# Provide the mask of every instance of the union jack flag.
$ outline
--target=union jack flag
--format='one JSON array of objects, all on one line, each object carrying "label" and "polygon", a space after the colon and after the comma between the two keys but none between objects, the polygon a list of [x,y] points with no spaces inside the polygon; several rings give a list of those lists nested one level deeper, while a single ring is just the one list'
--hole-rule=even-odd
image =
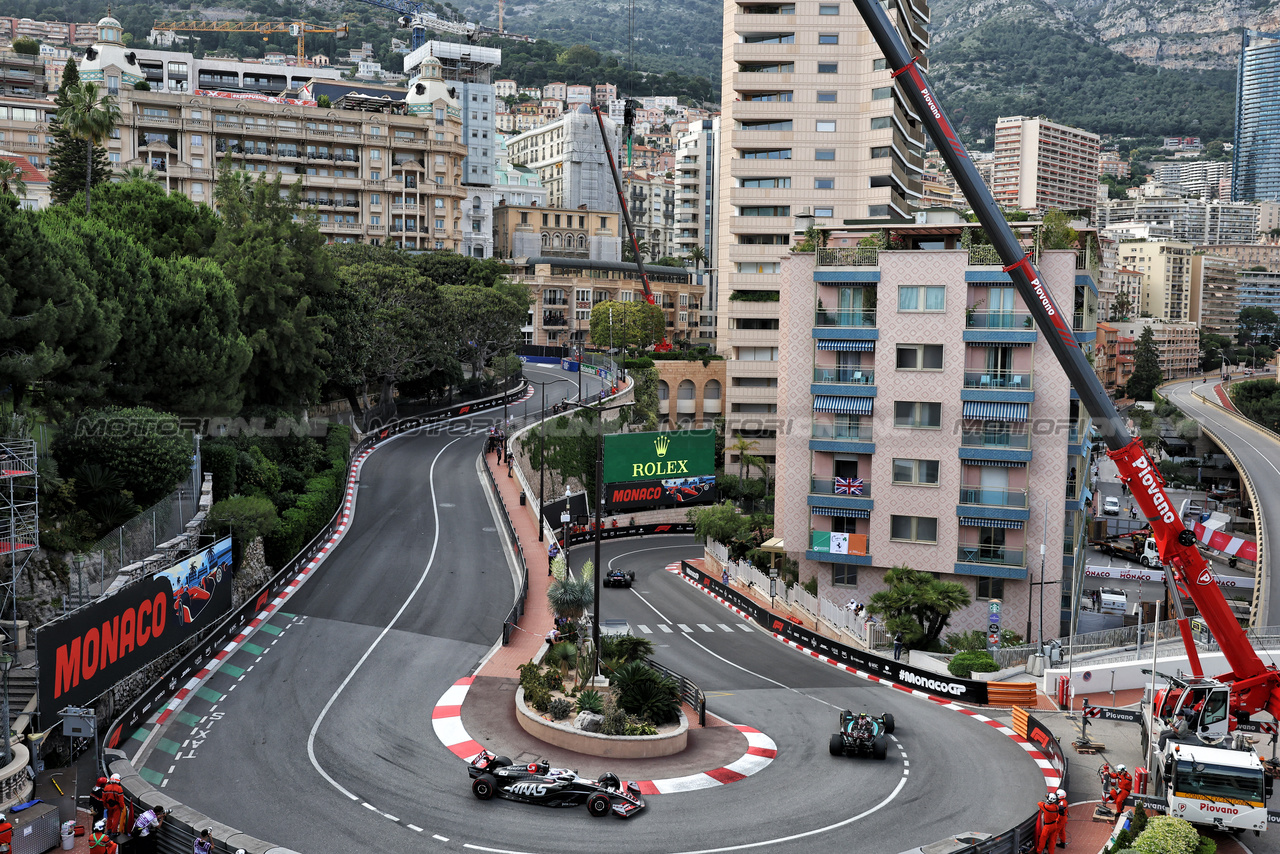
[{"label": "union jack flag", "polygon": [[863,479],[845,478],[836,477],[834,480],[834,493],[838,495],[863,495]]}]

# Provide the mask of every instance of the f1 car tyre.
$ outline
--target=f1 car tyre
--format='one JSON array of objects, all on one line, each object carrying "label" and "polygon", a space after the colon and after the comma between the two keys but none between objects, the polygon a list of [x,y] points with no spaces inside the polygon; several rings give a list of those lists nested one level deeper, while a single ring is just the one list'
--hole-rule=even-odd
[{"label": "f1 car tyre", "polygon": [[895,724],[893,715],[890,713],[885,713],[882,717],[885,734],[893,734],[895,729]]},{"label": "f1 car tyre", "polygon": [[493,775],[486,773],[474,779],[472,785],[473,793],[479,800],[488,800],[493,798],[496,790],[496,780]]},{"label": "f1 car tyre", "polygon": [[887,756],[887,738],[883,735],[877,737],[874,741],[872,747],[872,755],[875,760],[884,760]]},{"label": "f1 car tyre", "polygon": [[607,772],[599,776],[597,782],[601,785],[614,790],[619,790],[621,786],[619,778],[613,773]]},{"label": "f1 car tyre", "polygon": [[844,752],[844,740],[842,735],[838,733],[832,735],[829,742],[829,751],[832,756],[841,756]]},{"label": "f1 car tyre", "polygon": [[591,816],[596,817],[603,817],[608,815],[611,810],[611,802],[608,796],[602,793],[595,793],[590,796],[586,803],[587,809]]},{"label": "f1 car tyre", "polygon": [[490,767],[495,769],[512,765],[512,761],[509,757],[503,756],[498,756],[490,763]]}]

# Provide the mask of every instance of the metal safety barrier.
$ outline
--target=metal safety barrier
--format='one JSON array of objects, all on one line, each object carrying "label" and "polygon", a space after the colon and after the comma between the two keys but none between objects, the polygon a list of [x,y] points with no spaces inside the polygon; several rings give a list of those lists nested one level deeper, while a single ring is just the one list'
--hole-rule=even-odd
[{"label": "metal safety barrier", "polygon": [[706,701],[705,694],[696,683],[679,673],[658,663],[652,659],[646,658],[645,664],[676,682],[683,702],[698,711],[699,726],[706,727]]}]

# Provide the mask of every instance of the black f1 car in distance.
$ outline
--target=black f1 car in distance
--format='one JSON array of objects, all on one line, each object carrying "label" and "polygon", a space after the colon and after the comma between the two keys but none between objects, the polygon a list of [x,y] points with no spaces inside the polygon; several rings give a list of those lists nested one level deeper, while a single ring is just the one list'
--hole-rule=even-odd
[{"label": "black f1 car in distance", "polygon": [[894,717],[889,712],[879,717],[845,710],[840,713],[840,732],[832,735],[829,744],[829,751],[833,756],[852,755],[865,756],[869,755],[878,760],[883,760],[887,757],[888,735],[894,733]]},{"label": "black f1 car in distance", "polygon": [[622,783],[615,774],[605,773],[593,781],[567,769],[554,769],[545,761],[514,766],[509,758],[496,755],[486,750],[472,760],[468,769],[472,782],[472,792],[479,800],[489,800],[496,796],[516,801],[554,807],[570,807],[585,804],[592,817],[603,817],[611,812],[625,819],[646,807],[638,786],[633,782]]},{"label": "black f1 car in distance", "polygon": [[602,584],[607,587],[616,586],[621,586],[626,588],[630,588],[635,580],[635,571],[625,572],[619,569],[610,569],[602,579]]}]

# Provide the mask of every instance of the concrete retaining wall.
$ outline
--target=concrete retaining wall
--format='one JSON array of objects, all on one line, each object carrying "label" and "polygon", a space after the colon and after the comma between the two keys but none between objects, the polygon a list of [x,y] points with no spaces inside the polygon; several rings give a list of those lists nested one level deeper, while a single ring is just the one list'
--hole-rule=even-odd
[{"label": "concrete retaining wall", "polygon": [[577,730],[571,726],[548,721],[524,703],[524,688],[518,688],[516,694],[517,721],[523,730],[534,737],[549,744],[584,754],[607,758],[630,759],[670,756],[681,752],[687,747],[688,721],[682,710],[678,729],[674,732],[652,736],[609,736]]}]

